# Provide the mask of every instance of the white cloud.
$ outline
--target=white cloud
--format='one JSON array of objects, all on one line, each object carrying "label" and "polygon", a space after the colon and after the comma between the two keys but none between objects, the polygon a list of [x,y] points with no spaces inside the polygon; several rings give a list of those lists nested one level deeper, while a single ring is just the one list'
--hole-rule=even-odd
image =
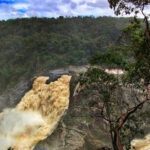
[{"label": "white cloud", "polygon": [[[0,2],[0,20],[5,19],[21,17],[30,17],[34,16],[41,17],[49,17],[68,16],[80,16],[78,15],[84,16],[88,15],[99,16],[114,16],[114,11],[109,8],[108,1],[106,0],[17,0],[17,2],[16,3],[6,4],[8,3],[2,4]],[[146,13],[150,13],[150,8],[146,8],[145,11]],[[138,15],[141,17],[142,17],[142,15]]]},{"label": "white cloud", "polygon": [[30,5],[29,4],[21,3],[17,3],[19,4],[14,4],[12,7],[15,9],[28,9]]}]

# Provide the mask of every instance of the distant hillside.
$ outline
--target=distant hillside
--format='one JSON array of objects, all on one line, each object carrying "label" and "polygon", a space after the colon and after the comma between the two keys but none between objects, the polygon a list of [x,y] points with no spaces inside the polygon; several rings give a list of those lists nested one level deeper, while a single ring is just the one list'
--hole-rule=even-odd
[{"label": "distant hillside", "polygon": [[4,89],[12,86],[20,80],[24,78],[30,78],[35,74],[41,72],[45,70],[72,65],[80,65],[87,64],[90,57],[94,54],[98,52],[105,51],[109,50],[109,46],[113,44],[117,44],[116,39],[120,34],[120,30],[127,24],[129,19],[120,18],[104,17],[95,18],[89,17],[81,17],[67,18],[59,17],[58,19],[50,18],[52,19],[45,18],[41,18],[19,19],[4,21],[0,21],[0,92]]}]

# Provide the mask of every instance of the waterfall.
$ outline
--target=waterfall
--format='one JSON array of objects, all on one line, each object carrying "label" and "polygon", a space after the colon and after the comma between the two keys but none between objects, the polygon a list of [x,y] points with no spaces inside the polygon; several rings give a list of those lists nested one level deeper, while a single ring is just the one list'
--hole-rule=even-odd
[{"label": "waterfall", "polygon": [[0,149],[3,150],[10,150],[8,149],[17,150],[33,150],[34,146],[40,141],[45,139],[46,138],[50,135],[51,135],[65,111],[68,107],[69,103],[69,99],[70,91],[69,86],[71,78],[71,76],[67,75],[63,75],[56,81],[49,83],[49,85],[46,81],[50,78],[43,76],[39,77],[33,82],[32,89],[25,94],[18,105],[14,108],[10,108],[6,109],[1,113],[0,114]]},{"label": "waterfall", "polygon": [[131,142],[131,149],[129,150],[150,150],[150,135],[148,135],[143,139],[136,139],[132,141]]}]

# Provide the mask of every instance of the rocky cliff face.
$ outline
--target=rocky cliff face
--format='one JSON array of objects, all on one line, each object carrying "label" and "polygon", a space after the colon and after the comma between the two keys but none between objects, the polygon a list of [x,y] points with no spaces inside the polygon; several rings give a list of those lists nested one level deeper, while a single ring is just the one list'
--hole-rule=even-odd
[{"label": "rocky cliff face", "polygon": [[[89,109],[87,105],[91,99],[87,99],[87,95],[86,93],[76,94],[76,96],[73,96],[77,83],[75,79],[77,77],[73,77],[71,81],[70,86],[71,93],[70,98],[70,103],[69,108],[66,114],[63,118],[58,125],[57,129],[54,131],[52,135],[45,140],[40,142],[35,148],[35,150],[88,150],[92,150],[104,148],[109,147],[111,147],[111,142],[109,137],[108,130],[105,125],[106,123],[102,120],[96,119],[91,117],[90,114]],[[19,102],[18,108],[20,110],[24,105],[25,107],[24,102],[19,103],[20,102],[21,97],[23,97],[25,93],[31,89],[32,81],[22,81],[19,83],[13,88],[8,90],[0,97],[1,107],[0,106],[1,112],[4,108],[13,107],[17,105]],[[63,74],[70,74],[70,70],[65,71],[61,70],[56,70],[45,74],[51,76],[51,80],[53,81],[57,78]],[[76,71],[76,72],[71,71],[72,74],[76,74],[77,71],[78,73],[78,67]]]},{"label": "rocky cliff face", "polygon": [[97,119],[92,117],[89,109],[88,104],[90,102],[93,95],[90,95],[90,98],[87,98],[88,94],[84,91],[79,94],[80,95],[72,96],[74,95],[74,91],[77,84],[76,80],[75,82],[75,77],[72,77],[70,90],[71,88],[70,103],[69,108],[66,115],[64,117],[60,123],[58,127],[52,135],[52,136],[41,142],[36,146],[35,150],[98,150],[105,149],[109,147],[111,148],[111,142],[108,130],[106,126],[106,122],[105,122],[101,119]]}]

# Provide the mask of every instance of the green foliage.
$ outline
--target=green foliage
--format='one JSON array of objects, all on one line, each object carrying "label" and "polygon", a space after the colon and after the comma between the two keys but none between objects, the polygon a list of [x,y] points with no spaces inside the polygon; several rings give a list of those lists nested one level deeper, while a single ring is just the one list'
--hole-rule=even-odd
[{"label": "green foliage", "polygon": [[36,74],[47,70],[70,65],[80,65],[87,64],[90,58],[93,54],[101,52],[108,51],[111,44],[117,44],[116,39],[120,34],[120,30],[127,24],[129,19],[106,17],[93,18],[91,17],[78,17],[68,18],[60,17],[56,19],[54,18],[49,19],[47,18],[33,18],[19,19],[4,21],[0,21],[0,68],[0,91],[1,91],[9,86],[12,81],[14,83],[10,85],[13,85],[23,78],[27,79]]},{"label": "green foliage", "polygon": [[[131,56],[134,60],[134,61],[129,63],[128,66],[128,71],[126,75],[125,74],[124,79],[126,79],[126,81],[135,83],[136,82],[140,82],[142,78],[144,80],[145,84],[148,84],[150,81],[150,69],[149,71],[150,65],[150,40],[145,36],[143,27],[142,26],[140,22],[141,21],[136,20],[136,21],[131,23],[128,27],[123,30],[123,38],[128,38],[129,44],[128,49],[126,46],[126,51],[131,51]],[[123,48],[126,45],[122,45]]]},{"label": "green foliage", "polygon": [[97,68],[89,68],[87,72],[85,73],[81,73],[79,79],[81,84],[88,83],[95,83],[99,84],[97,83],[103,84],[107,84],[111,83],[111,85],[115,84],[117,81],[115,76],[111,74],[106,73],[104,70]]},{"label": "green foliage", "polygon": [[110,51],[111,52],[107,52],[94,55],[91,59],[90,63],[93,65],[103,65],[108,68],[122,68],[124,69],[127,63],[125,59],[124,60],[123,56],[119,55],[114,52]]},{"label": "green foliage", "polygon": [[139,14],[139,9],[140,9],[144,8],[142,7],[148,5],[150,3],[149,0],[108,0],[109,4],[110,2],[110,7],[114,9],[116,15],[120,15],[122,13],[128,14],[135,13],[135,16],[138,12]]}]

